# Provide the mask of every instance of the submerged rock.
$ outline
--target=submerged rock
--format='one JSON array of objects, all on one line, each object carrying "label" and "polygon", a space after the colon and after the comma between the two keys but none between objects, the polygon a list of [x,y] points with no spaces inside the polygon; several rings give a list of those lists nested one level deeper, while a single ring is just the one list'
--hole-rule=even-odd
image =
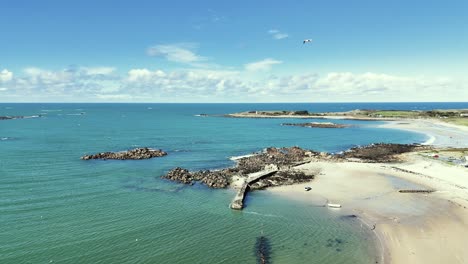
[{"label": "submerged rock", "polygon": [[270,263],[271,245],[269,241],[269,239],[264,236],[261,236],[257,238],[255,246],[255,254],[257,259],[257,263],[260,264],[266,264]]},{"label": "submerged rock", "polygon": [[92,155],[86,155],[81,157],[82,160],[101,159],[105,159],[128,160],[150,159],[150,158],[166,156],[167,153],[159,149],[151,149],[146,147],[144,148],[136,148],[131,150],[119,152],[107,152],[99,153]]}]

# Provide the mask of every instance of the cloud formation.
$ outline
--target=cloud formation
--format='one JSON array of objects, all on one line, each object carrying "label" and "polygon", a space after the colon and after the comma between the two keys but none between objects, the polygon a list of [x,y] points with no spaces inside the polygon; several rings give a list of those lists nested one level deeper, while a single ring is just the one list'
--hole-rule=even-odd
[{"label": "cloud formation", "polygon": [[270,58],[267,58],[262,60],[250,63],[244,65],[245,69],[246,70],[251,72],[262,71],[267,71],[271,70],[272,66],[277,65],[275,64],[280,64],[283,62],[281,61]]},{"label": "cloud formation", "polygon": [[13,73],[6,69],[2,69],[4,70],[0,71],[0,82],[6,82],[10,81],[13,77]]},{"label": "cloud formation", "polygon": [[315,102],[392,101],[457,101],[461,98],[468,98],[468,84],[456,80],[444,78],[410,77],[368,72],[360,74],[348,72],[332,72],[325,74],[309,73],[289,75],[271,75],[267,77],[252,77],[247,71],[192,69],[166,71],[159,69],[150,69],[144,68],[132,69],[123,74],[119,74],[111,67],[100,67],[94,68],[77,67],[54,71],[38,68],[26,68],[18,75],[8,71],[2,71],[2,82],[0,90],[3,101],[90,101],[157,102],[296,102],[311,101]]},{"label": "cloud formation", "polygon": [[147,55],[155,57],[163,57],[169,61],[186,64],[192,65],[196,63],[202,62],[208,59],[195,53],[194,51],[197,47],[197,45],[192,43],[180,43],[178,44],[156,45],[151,47],[147,49]]},{"label": "cloud formation", "polygon": [[274,39],[279,40],[284,39],[289,37],[290,36],[286,33],[280,32],[280,31],[276,29],[272,29],[268,31],[268,35],[269,33]]}]

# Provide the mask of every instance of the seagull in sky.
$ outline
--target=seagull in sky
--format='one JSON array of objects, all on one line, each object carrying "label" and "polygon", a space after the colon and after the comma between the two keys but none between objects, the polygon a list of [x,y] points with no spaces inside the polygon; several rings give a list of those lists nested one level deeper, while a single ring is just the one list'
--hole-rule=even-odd
[{"label": "seagull in sky", "polygon": [[305,39],[303,42],[303,44],[307,43],[311,43],[312,41],[312,39]]}]

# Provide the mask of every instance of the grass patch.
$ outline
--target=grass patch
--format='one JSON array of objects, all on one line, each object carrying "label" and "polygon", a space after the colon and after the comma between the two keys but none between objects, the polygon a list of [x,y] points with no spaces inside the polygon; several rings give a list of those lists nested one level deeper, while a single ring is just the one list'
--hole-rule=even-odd
[{"label": "grass patch", "polygon": [[467,126],[468,126],[468,118],[464,117],[466,118],[461,117],[459,118],[452,118],[442,119],[443,121],[454,124],[458,125]]},{"label": "grass patch", "polygon": [[408,118],[417,117],[421,116],[421,113],[416,111],[377,111],[373,113],[373,116],[390,117],[403,117]]}]

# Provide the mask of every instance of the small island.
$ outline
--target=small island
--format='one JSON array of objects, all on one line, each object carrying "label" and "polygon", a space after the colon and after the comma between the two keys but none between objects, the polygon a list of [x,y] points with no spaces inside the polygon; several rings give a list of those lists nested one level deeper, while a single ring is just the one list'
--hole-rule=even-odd
[{"label": "small island", "polygon": [[83,160],[102,159],[107,160],[105,159],[126,160],[133,160],[148,159],[156,157],[162,157],[167,155],[167,153],[159,149],[153,149],[146,147],[142,148],[136,148],[131,150],[118,152],[104,152],[91,155],[85,155],[80,158]]},{"label": "small island", "polygon": [[468,109],[449,109],[424,111],[418,110],[395,110],[357,109],[352,111],[340,112],[321,112],[313,113],[306,110],[292,111],[281,110],[273,111],[250,111],[227,114],[223,117],[242,118],[287,118],[310,119],[333,119],[352,120],[371,121],[375,120],[380,121],[393,121],[405,119],[418,120],[437,120],[458,125],[468,126]]},{"label": "small island", "polygon": [[309,123],[283,123],[280,125],[285,126],[297,126],[301,127],[318,128],[346,128],[352,126],[350,125],[344,124],[340,124],[329,122],[311,122]]}]

